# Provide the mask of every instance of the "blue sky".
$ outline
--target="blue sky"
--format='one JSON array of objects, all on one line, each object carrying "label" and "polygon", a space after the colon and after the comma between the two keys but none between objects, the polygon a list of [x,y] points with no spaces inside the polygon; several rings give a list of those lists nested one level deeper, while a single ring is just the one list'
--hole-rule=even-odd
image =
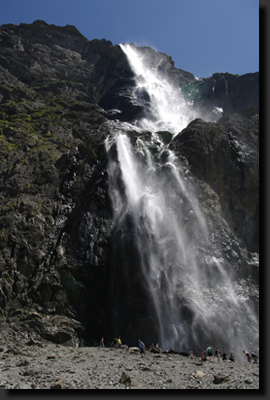
[{"label": "blue sky", "polygon": [[150,46],[171,56],[175,63],[176,67],[192,73],[198,77],[208,77],[217,72],[237,74],[241,75],[259,70],[259,0],[0,0],[0,25],[8,23],[31,23],[37,19],[42,19],[48,23],[63,26],[68,24],[73,25],[89,40],[105,38],[115,44],[132,42],[140,46]]}]

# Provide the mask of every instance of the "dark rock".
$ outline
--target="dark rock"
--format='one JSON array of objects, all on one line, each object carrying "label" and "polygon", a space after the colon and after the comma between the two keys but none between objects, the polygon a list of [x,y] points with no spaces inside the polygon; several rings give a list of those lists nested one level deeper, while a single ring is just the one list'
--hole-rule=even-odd
[{"label": "dark rock", "polygon": [[214,380],[212,381],[216,384],[220,384],[225,382],[229,380],[228,376],[223,376],[225,375],[217,374],[219,375],[214,375]]},{"label": "dark rock", "polygon": [[[138,332],[144,333],[144,341],[152,342],[156,329],[156,311],[142,274],[136,267],[140,261],[132,233],[132,218],[127,214],[125,223],[127,232],[124,244],[120,234],[113,226],[113,212],[109,193],[107,168],[108,158],[104,142],[110,135],[110,124],[115,120],[132,121],[140,116],[149,101],[149,94],[143,89],[135,99],[133,73],[121,48],[104,39],[89,41],[73,26],[60,27],[38,20],[30,24],[9,24],[0,26],[0,226],[0,318],[2,323],[14,323],[20,336],[28,329],[34,330],[35,338],[30,344],[35,344],[40,338],[58,344],[77,346],[86,341],[91,343],[103,336],[111,337],[125,331],[128,346],[138,342]],[[225,114],[216,124],[196,119],[172,141],[172,133],[165,131],[157,132],[162,142],[170,147],[185,167],[200,183],[200,198],[210,226],[215,230],[218,211],[223,210],[226,223],[220,223],[223,236],[229,244],[227,222],[235,238],[230,244],[228,254],[237,253],[233,261],[245,279],[251,275],[258,281],[258,261],[250,253],[259,249],[258,222],[258,73],[239,76],[228,74],[215,74],[210,78],[198,80],[190,73],[176,68],[170,56],[146,47],[137,49],[155,66],[158,59],[160,73],[180,88],[187,100],[194,101],[194,107],[201,107],[205,116],[210,115],[215,107],[223,108]],[[166,148],[161,155],[161,169],[167,161],[169,152]],[[193,311],[186,307],[183,317],[189,320]],[[140,135],[130,131],[132,143],[136,142]],[[157,155],[160,149],[154,143],[150,150]],[[143,132],[142,137],[151,140],[150,132]]]},{"label": "dark rock", "polygon": [[56,355],[54,354],[49,354],[51,355],[47,355],[47,359],[55,359],[56,357]]},{"label": "dark rock", "polygon": [[36,345],[38,344],[32,339],[30,339],[26,344],[29,346]]},{"label": "dark rock", "polygon": [[61,378],[59,379],[52,384],[51,383],[50,389],[63,389],[64,387],[64,385],[62,380]]},{"label": "dark rock", "polygon": [[158,131],[157,133],[161,138],[164,143],[165,144],[169,144],[171,141],[173,136],[171,132],[165,131]]},{"label": "dark rock", "polygon": [[125,372],[123,372],[120,378],[119,382],[122,384],[127,385],[131,385],[131,379],[130,375]]},{"label": "dark rock", "polygon": [[190,355],[188,352],[182,352],[184,351],[178,353],[181,355],[187,357]]},{"label": "dark rock", "polygon": [[209,110],[211,110],[215,107],[219,107],[223,109],[225,115],[240,112],[249,108],[254,108],[258,114],[259,108],[259,73],[240,75],[234,75],[227,73],[223,74],[219,73],[215,73],[211,77],[199,81],[196,87],[199,93],[194,100],[194,107],[200,109],[204,116],[209,115]]},{"label": "dark rock", "polygon": [[72,339],[71,335],[65,332],[58,332],[54,335],[50,334],[45,332],[46,333],[41,333],[40,336],[44,339],[57,344],[61,344],[71,340]]},{"label": "dark rock", "polygon": [[259,251],[259,228],[258,224],[259,206],[259,180],[258,133],[259,129],[258,118],[254,116],[249,119],[236,114],[228,116],[221,118],[218,123],[208,123],[200,119],[193,120],[175,139],[170,146],[176,153],[184,155],[189,162],[192,173],[209,184],[219,196],[223,212],[227,220],[241,237],[247,245],[250,251]]}]

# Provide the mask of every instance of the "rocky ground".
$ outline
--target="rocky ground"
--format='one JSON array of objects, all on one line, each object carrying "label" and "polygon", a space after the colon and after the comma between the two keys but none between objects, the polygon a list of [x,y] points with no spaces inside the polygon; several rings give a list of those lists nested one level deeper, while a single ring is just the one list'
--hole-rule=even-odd
[{"label": "rocky ground", "polygon": [[155,354],[147,350],[143,358],[139,353],[138,348],[125,346],[123,349],[91,347],[69,347],[44,341],[39,341],[26,338],[15,338],[11,341],[3,336],[0,341],[0,388],[5,389],[259,389],[259,363],[243,363],[227,361],[208,361],[202,362],[198,359],[194,360],[179,354],[169,353]]}]

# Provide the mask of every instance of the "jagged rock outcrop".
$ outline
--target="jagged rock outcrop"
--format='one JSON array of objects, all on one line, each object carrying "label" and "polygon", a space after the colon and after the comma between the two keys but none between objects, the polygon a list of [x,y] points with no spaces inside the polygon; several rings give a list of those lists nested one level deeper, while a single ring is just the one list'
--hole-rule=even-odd
[{"label": "jagged rock outcrop", "polygon": [[[131,121],[142,112],[143,104],[133,98],[133,74],[120,47],[105,40],[88,40],[73,26],[59,27],[36,20],[33,24],[5,25],[0,27],[0,267],[0,315],[19,329],[31,328],[42,337],[53,342],[74,344],[81,340],[96,341],[102,336],[119,334],[113,324],[111,312],[111,278],[117,283],[117,270],[111,271],[111,258],[114,254],[111,247],[112,216],[111,203],[108,191],[107,156],[104,143],[110,129],[108,121],[112,119]],[[249,254],[258,250],[258,74],[249,74],[240,77],[228,74],[214,74],[211,78],[199,80],[189,73],[175,68],[172,58],[164,54],[159,69],[181,88],[186,98],[202,109],[207,117],[216,106],[224,109],[224,116],[216,124],[197,119],[190,124],[170,145],[177,155],[185,159],[192,173],[201,184],[201,199],[211,222],[221,208],[225,218],[236,238],[234,242],[226,242],[230,249],[237,248],[235,263],[245,278],[252,274],[257,280],[258,262]],[[141,310],[147,297],[140,285],[140,275],[133,278],[139,290],[131,296],[135,314]],[[160,137],[168,144],[172,138],[169,132],[159,132]],[[149,53],[154,61],[157,52],[149,48],[140,48],[141,52]],[[125,285],[125,277],[121,276],[117,284]],[[121,309],[123,299],[116,299]],[[126,286],[123,293],[127,295],[130,287]],[[227,232],[223,223],[224,235],[228,236]]]},{"label": "jagged rock outcrop", "polygon": [[223,117],[217,123],[205,122],[199,119],[192,121],[176,138],[170,147],[179,154],[186,156],[190,165],[192,173],[205,182],[218,194],[221,204],[223,216],[232,225],[232,230],[244,240],[250,251],[259,252],[259,132],[259,125],[258,114],[252,114],[248,117],[238,114],[234,114]]},{"label": "jagged rock outcrop", "polygon": [[207,79],[199,80],[196,87],[199,94],[194,98],[194,108],[200,109],[204,114],[208,114],[210,110],[216,107],[220,107],[224,110],[224,115],[240,112],[247,109],[254,108],[257,113],[259,110],[259,93],[258,89],[259,85],[259,73],[246,74],[241,76],[225,73],[226,74],[216,73]]}]

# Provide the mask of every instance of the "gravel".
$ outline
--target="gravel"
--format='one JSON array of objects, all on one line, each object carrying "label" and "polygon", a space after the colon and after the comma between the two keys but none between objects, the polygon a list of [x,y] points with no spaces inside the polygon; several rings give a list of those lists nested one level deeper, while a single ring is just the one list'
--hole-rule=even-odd
[{"label": "gravel", "polygon": [[169,353],[155,354],[147,350],[144,358],[140,354],[138,348],[134,347],[121,349],[92,347],[69,347],[44,341],[36,342],[31,341],[7,343],[2,339],[0,345],[0,388],[5,389],[259,389],[259,363],[245,363],[226,361],[208,361],[202,362],[198,359],[194,360],[179,354]]}]

